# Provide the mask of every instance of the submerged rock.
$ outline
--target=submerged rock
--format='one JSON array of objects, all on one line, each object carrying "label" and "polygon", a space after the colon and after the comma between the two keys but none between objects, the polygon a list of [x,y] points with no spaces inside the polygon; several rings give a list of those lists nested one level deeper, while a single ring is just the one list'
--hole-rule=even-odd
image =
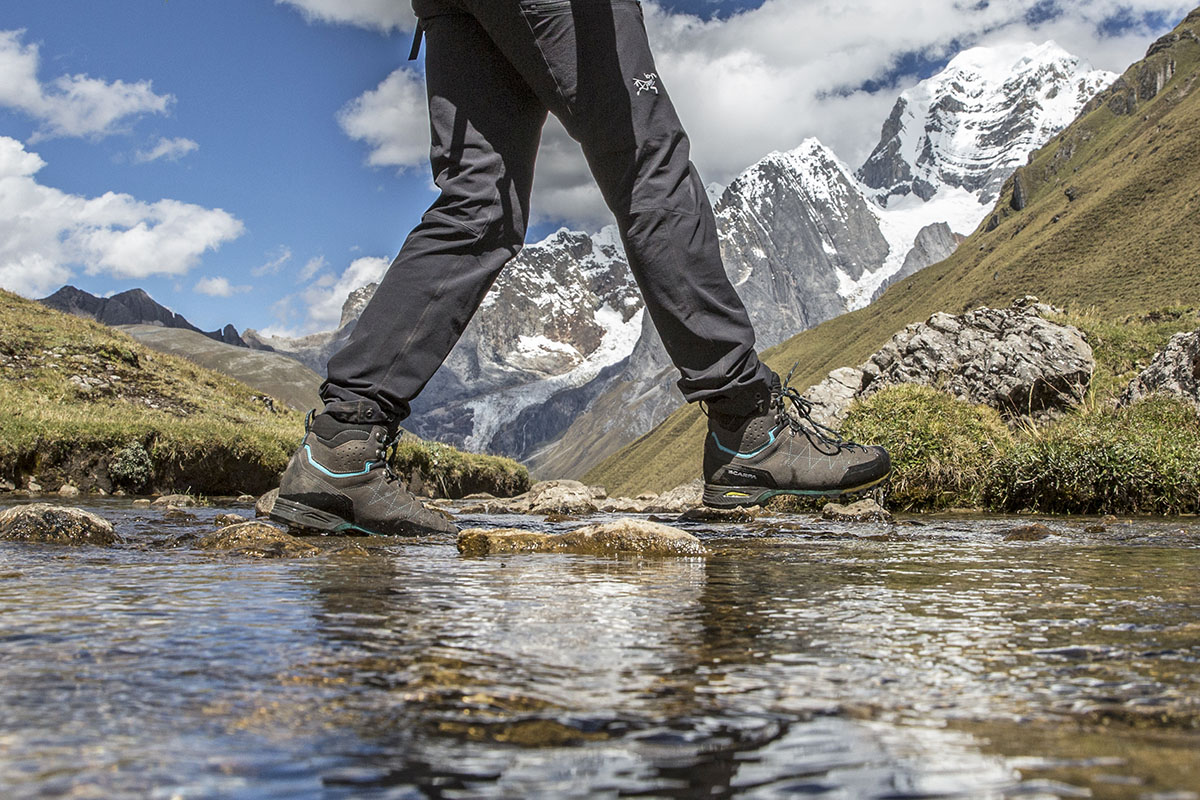
[{"label": "submerged rock", "polygon": [[229,513],[222,513],[217,516],[214,521],[215,525],[221,528],[245,523],[251,521],[241,515]]},{"label": "submerged rock", "polygon": [[1122,394],[1119,401],[1120,405],[1127,405],[1154,394],[1160,394],[1178,397],[1200,412],[1200,329],[1192,332],[1174,334],[1164,349],[1155,355],[1148,366],[1132,381]]},{"label": "submerged rock", "polygon": [[1053,531],[1043,524],[1035,522],[1009,529],[1003,532],[1003,539],[1006,541],[1039,541],[1054,535]]},{"label": "submerged rock", "polygon": [[831,502],[826,504],[822,510],[822,519],[834,521],[859,522],[881,522],[890,523],[894,522],[893,516],[873,499],[865,498],[848,505]]},{"label": "submerged rock", "polygon": [[189,507],[195,507],[197,504],[197,500],[189,495],[181,494],[172,494],[162,496],[154,500],[152,506],[164,506],[180,508]]},{"label": "submerged rock", "polygon": [[682,522],[701,522],[735,524],[746,523],[756,520],[764,511],[761,506],[724,509],[699,506],[689,509],[681,514],[677,521]]},{"label": "submerged rock", "polygon": [[257,500],[255,504],[255,517],[266,517],[270,515],[280,491],[276,488],[269,491]]},{"label": "submerged rock", "polygon": [[220,529],[203,537],[199,543],[200,549],[232,552],[237,554],[260,558],[291,557],[303,557],[315,555],[319,552],[318,548],[275,527],[259,522],[245,522]]},{"label": "submerged rock", "polygon": [[80,545],[112,546],[121,543],[121,539],[115,532],[111,523],[95,514],[75,508],[60,507],[42,503],[12,507],[0,513],[0,540]]},{"label": "submerged rock", "polygon": [[645,520],[619,520],[585,527],[562,534],[547,534],[511,529],[473,529],[461,532],[458,539],[458,550],[469,556],[510,553],[570,553],[594,555],[634,554],[652,556],[704,556],[706,551],[696,537],[678,529]]}]

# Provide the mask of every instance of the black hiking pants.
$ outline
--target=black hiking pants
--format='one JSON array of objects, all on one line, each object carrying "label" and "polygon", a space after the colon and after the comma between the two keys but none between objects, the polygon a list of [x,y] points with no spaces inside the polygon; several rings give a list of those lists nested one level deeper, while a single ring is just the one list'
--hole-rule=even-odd
[{"label": "black hiking pants", "polygon": [[687,401],[705,401],[718,413],[747,415],[769,395],[769,371],[757,359],[751,322],[723,267],[713,213],[702,182],[689,159],[689,143],[652,59],[639,3],[634,0],[412,0],[426,37],[426,71],[432,134],[431,162],[440,196],[410,234],[344,348],[331,358],[322,394],[330,411],[349,422],[381,413],[396,422],[409,414],[409,405],[446,358],[505,264],[520,252],[526,233],[535,158],[548,112],[554,113],[578,142],[618,226],[634,276],[669,355],[681,374],[678,385]]}]

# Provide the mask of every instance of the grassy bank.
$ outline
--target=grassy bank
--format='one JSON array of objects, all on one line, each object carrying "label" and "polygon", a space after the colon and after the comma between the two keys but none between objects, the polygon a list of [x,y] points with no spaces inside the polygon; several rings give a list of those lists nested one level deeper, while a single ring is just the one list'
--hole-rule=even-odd
[{"label": "grassy bank", "polygon": [[1172,309],[1147,315],[1107,320],[1092,312],[1069,314],[1058,320],[1085,330],[1098,363],[1088,395],[1078,409],[1038,428],[1026,423],[1009,427],[995,410],[962,402],[933,388],[913,385],[893,386],[853,406],[842,430],[849,439],[886,445],[893,457],[894,471],[886,489],[891,507],[907,510],[939,510],[964,507],[1013,512],[1031,510],[1059,513],[1143,513],[1172,514],[1200,512],[1200,415],[1182,401],[1162,397],[1117,409],[1116,396],[1175,332],[1200,327],[1200,317],[1193,311]]},{"label": "grassy bank", "polygon": [[[61,313],[0,290],[0,391],[5,401],[0,420],[0,480],[22,488],[31,481],[52,492],[67,482],[83,489],[137,493],[185,491],[201,494],[260,493],[274,487],[303,432],[303,416],[271,397],[185,359],[150,350],[123,333],[103,325]],[[430,490],[450,492],[488,491],[494,494],[519,493],[528,483],[528,473],[513,461],[463,454],[448,447],[412,442],[402,447],[398,463],[406,476],[416,471]]]}]

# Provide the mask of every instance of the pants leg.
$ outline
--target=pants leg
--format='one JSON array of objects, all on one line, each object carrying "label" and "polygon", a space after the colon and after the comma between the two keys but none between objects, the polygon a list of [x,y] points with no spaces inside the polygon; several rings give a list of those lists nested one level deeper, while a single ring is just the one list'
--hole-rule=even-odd
[{"label": "pants leg", "polygon": [[455,0],[475,15],[507,58],[581,146],[622,235],[631,267],[667,351],[681,374],[679,388],[688,401],[706,401],[716,412],[734,415],[749,413],[770,395],[770,371],[758,361],[751,322],[723,267],[713,212],[704,187],[690,160],[690,144],[653,60],[639,2],[623,0]]},{"label": "pants leg", "polygon": [[346,417],[378,413],[397,421],[409,414],[409,401],[419,393],[452,349],[505,263],[520,251],[525,237],[534,164],[547,110],[473,17],[464,13],[440,13],[423,19],[426,42],[426,66],[432,136],[431,163],[441,194],[406,240],[363,313],[345,347],[331,358],[321,395],[335,415]]}]

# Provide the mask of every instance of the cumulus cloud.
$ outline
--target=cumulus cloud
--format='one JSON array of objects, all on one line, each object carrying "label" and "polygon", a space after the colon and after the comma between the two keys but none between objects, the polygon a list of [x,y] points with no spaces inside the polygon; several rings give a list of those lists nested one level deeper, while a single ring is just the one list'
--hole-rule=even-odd
[{"label": "cumulus cloud", "polygon": [[415,27],[415,19],[408,0],[275,0],[277,5],[290,6],[300,11],[308,20],[349,25],[388,32],[393,30],[410,31]]},{"label": "cumulus cloud", "polygon": [[161,136],[158,141],[151,147],[138,151],[135,155],[135,160],[139,163],[147,163],[163,159],[170,161],[177,161],[190,153],[199,149],[199,144],[191,139],[181,137],[169,139]]},{"label": "cumulus cloud", "polygon": [[225,298],[250,291],[252,287],[247,285],[233,286],[226,277],[203,277],[194,285],[194,291],[208,296]]},{"label": "cumulus cloud", "polygon": [[[904,63],[946,60],[966,46],[1052,39],[1097,67],[1119,72],[1142,55],[1163,19],[1170,25],[1190,11],[1192,0],[1008,0],[1002,3],[966,3],[961,0],[864,0],[846,5],[815,0],[766,0],[760,7],[721,19],[705,20],[645,3],[647,24],[659,71],[692,138],[693,158],[705,180],[725,183],[770,151],[792,149],[809,137],[818,137],[851,165],[861,164],[878,139],[881,126],[899,92],[915,84],[919,77],[901,67]],[[404,68],[347,106],[339,117],[347,134],[370,145],[369,164],[403,169],[423,164],[428,145],[424,95],[414,72]],[[593,228],[611,221],[576,145],[553,120],[547,127],[539,157],[534,203],[535,215]]]},{"label": "cumulus cloud", "polygon": [[149,113],[164,113],[173,100],[173,96],[155,94],[150,81],[130,83],[119,80],[108,82],[83,75],[62,75],[44,84],[38,77],[40,57],[37,44],[22,44],[23,31],[0,31],[0,105],[23,113],[38,121],[39,127],[32,140],[54,137],[98,137],[111,134],[131,118]]},{"label": "cumulus cloud", "polygon": [[[356,290],[381,279],[391,263],[390,259],[375,257],[363,257],[354,260],[339,276],[329,272],[321,273],[302,291],[284,298],[275,305],[274,310],[280,324],[266,329],[262,332],[268,336],[294,337],[319,331],[336,329],[340,323],[342,307],[350,294]],[[304,309],[298,313],[294,310],[298,306]],[[310,262],[306,267],[312,266],[314,262]],[[320,264],[325,265],[322,258]]]},{"label": "cumulus cloud", "polygon": [[243,223],[223,210],[206,208],[170,199],[147,203],[127,195],[111,192],[89,199],[37,183],[36,174],[46,165],[38,154],[27,151],[21,142],[0,135],[0,286],[31,297],[67,280],[76,266],[90,275],[106,274],[118,278],[143,278],[155,275],[183,275],[198,263],[202,254],[242,235]]},{"label": "cumulus cloud", "polygon": [[367,162],[373,166],[391,166],[403,169],[428,164],[430,141],[426,92],[421,77],[409,69],[401,68],[392,73],[374,89],[365,93],[345,106],[338,114],[338,123],[349,137],[366,142],[371,147]]}]

